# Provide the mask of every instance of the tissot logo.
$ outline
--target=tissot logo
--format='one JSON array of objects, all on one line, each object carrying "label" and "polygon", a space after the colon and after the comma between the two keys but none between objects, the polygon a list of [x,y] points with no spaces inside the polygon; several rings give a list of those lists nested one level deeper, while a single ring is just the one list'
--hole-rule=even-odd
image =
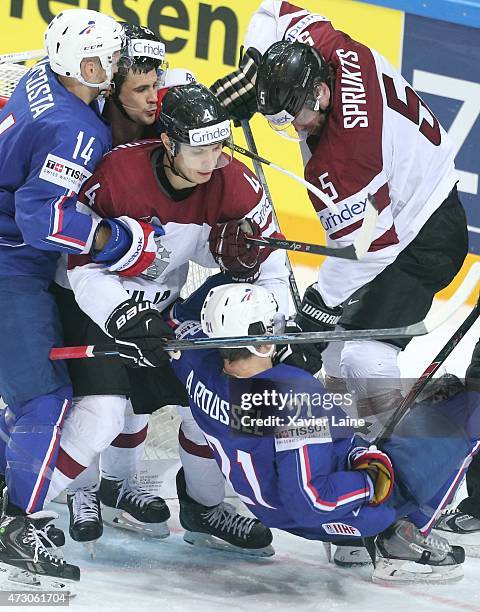
[{"label": "tissot logo", "polygon": [[84,168],[70,161],[49,153],[39,175],[40,178],[47,181],[61,186],[71,190],[77,193],[85,180],[91,176],[90,172]]}]

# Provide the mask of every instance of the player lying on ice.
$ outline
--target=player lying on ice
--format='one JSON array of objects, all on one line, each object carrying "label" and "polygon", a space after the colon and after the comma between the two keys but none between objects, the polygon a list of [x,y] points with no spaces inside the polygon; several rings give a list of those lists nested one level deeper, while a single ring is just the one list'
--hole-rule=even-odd
[{"label": "player lying on ice", "polygon": [[[420,582],[442,582],[458,580],[463,574],[464,549],[430,533],[435,517],[452,496],[478,447],[479,415],[475,405],[469,407],[464,393],[441,403],[416,405],[380,450],[371,448],[362,440],[355,438],[353,428],[338,403],[332,406],[332,397],[321,383],[304,370],[278,362],[273,344],[257,347],[185,351],[172,364],[177,375],[186,386],[191,412],[203,432],[225,477],[252,513],[268,526],[285,530],[304,538],[340,543],[347,537],[360,539],[376,536],[377,563],[373,575],[375,581]],[[276,301],[264,288],[244,283],[213,288],[207,295],[201,313],[201,323],[185,322],[177,330],[177,337],[190,338],[272,333]],[[292,422],[283,410],[272,407],[272,400],[254,403],[254,394],[273,397],[272,391],[309,394],[310,406],[300,402]],[[263,426],[259,419],[269,416],[283,418],[274,428]],[[317,419],[308,427],[299,420],[304,417]],[[313,403],[315,395],[326,400]]]}]

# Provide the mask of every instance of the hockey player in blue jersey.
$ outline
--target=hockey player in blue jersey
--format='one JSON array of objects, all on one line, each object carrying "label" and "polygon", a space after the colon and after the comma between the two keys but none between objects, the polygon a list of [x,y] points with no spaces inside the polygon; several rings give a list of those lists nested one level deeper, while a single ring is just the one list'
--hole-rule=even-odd
[{"label": "hockey player in blue jersey", "polygon": [[155,257],[154,229],[152,225],[123,217],[119,219],[98,220],[77,210],[76,199],[81,186],[111,145],[111,128],[101,117],[96,98],[110,87],[124,40],[122,27],[112,18],[90,10],[72,9],[61,13],[52,20],[45,33],[46,58],[38,63],[22,78],[0,116],[0,316],[3,325],[2,344],[0,348],[0,393],[8,408],[3,412],[1,423],[0,472],[5,473],[8,490],[8,504],[0,526],[0,561],[56,577],[79,580],[79,569],[49,555],[40,536],[51,515],[41,512],[58,452],[61,426],[71,401],[72,390],[65,365],[49,362],[48,351],[62,340],[54,298],[48,291],[60,253],[90,254],[95,261],[122,275],[135,275],[147,268]]},{"label": "hockey player in blue jersey", "polygon": [[[354,437],[353,424],[337,402],[332,404],[332,394],[326,392],[322,384],[305,371],[283,364],[273,365],[274,345],[229,349],[184,351],[179,359],[172,361],[174,370],[187,389],[191,410],[227,480],[254,515],[267,525],[285,530],[305,538],[341,543],[347,538],[362,538],[378,535],[376,543],[379,559],[373,575],[375,581],[409,581],[442,582],[459,579],[462,575],[463,550],[430,533],[436,515],[452,496],[479,445],[478,410],[468,408],[463,394],[441,405],[419,405],[407,416],[381,450],[370,448]],[[210,291],[202,308],[201,323],[184,322],[177,331],[177,336],[193,339],[205,332],[209,336],[233,336],[271,333],[276,307],[274,299],[265,289],[246,284],[218,286]],[[307,394],[309,401],[302,399],[294,416],[272,400],[274,392],[289,399],[291,409],[296,392]],[[180,471],[178,478],[179,498],[186,495]],[[349,399],[336,393],[345,407]],[[268,421],[267,417],[278,417],[281,421]]]}]

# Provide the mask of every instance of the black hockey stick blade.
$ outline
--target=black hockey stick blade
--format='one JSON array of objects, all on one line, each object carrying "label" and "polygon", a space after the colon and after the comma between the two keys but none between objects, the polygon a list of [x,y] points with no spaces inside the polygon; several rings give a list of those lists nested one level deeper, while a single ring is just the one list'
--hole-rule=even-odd
[{"label": "black hockey stick blade", "polygon": [[[392,328],[356,330],[338,330],[317,332],[246,336],[229,337],[203,338],[184,340],[165,340],[165,350],[171,351],[222,348],[238,348],[246,346],[255,346],[267,344],[306,344],[320,342],[343,341],[364,339],[369,340],[392,338],[409,338],[426,335],[441,325],[451,317],[455,311],[465,303],[472,292],[477,286],[480,280],[480,263],[473,264],[461,285],[449,301],[435,314],[428,314],[424,320],[407,326]],[[116,346],[112,344],[111,346],[90,345],[86,346],[53,348],[50,352],[51,360],[93,357],[104,357],[117,356]]]},{"label": "black hockey stick blade", "polygon": [[353,244],[345,247],[333,247],[278,238],[268,237],[255,238],[247,236],[246,241],[251,244],[259,246],[266,246],[271,248],[333,257],[352,260],[359,260],[366,254],[373,240],[378,214],[374,196],[368,195],[368,200],[364,220],[358,235]]}]

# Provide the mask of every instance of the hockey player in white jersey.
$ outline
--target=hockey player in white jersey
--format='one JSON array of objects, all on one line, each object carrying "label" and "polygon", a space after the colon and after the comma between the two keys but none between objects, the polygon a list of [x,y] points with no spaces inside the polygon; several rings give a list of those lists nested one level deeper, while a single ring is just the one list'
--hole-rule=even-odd
[{"label": "hockey player in white jersey", "polygon": [[65,366],[53,364],[48,358],[49,347],[62,342],[57,310],[48,290],[60,253],[89,253],[94,260],[123,274],[139,273],[150,265],[155,256],[154,229],[151,225],[126,218],[99,220],[76,211],[77,195],[84,180],[90,176],[101,157],[111,146],[110,128],[101,118],[96,98],[109,88],[123,42],[122,28],[111,18],[91,10],[73,9],[59,13],[45,31],[45,47],[47,58],[36,64],[21,80],[0,115],[0,235],[0,311],[4,331],[0,353],[0,392],[8,407],[1,415],[0,471],[5,474],[8,491],[5,513],[1,521],[0,560],[35,573],[33,581],[38,582],[40,575],[79,580],[79,569],[51,555],[45,548],[41,533],[52,516],[42,510],[58,452],[61,426],[71,404],[72,390]]},{"label": "hockey player in white jersey", "polygon": [[[275,291],[285,314],[288,307],[287,273],[284,253],[249,248],[244,241],[244,231],[270,235],[275,232],[270,207],[256,178],[244,165],[230,157],[228,148],[221,149],[230,139],[230,128],[226,113],[208,89],[200,85],[171,88],[164,97],[160,119],[163,125],[161,138],[119,147],[107,156],[82,193],[81,200],[101,216],[120,206],[125,214],[133,213],[163,226],[162,252],[146,278],[118,280],[84,258],[70,261],[69,277],[78,303],[95,323],[78,327],[80,343],[107,342],[104,330],[122,346],[122,361],[105,363],[100,371],[96,366],[82,384],[90,385],[89,392],[76,403],[75,410],[65,424],[59,459],[52,481],[50,495],[70,484],[122,430],[126,409],[148,414],[166,404],[186,402],[185,392],[171,372],[159,337],[170,330],[159,313],[176,304],[170,316],[175,317],[181,305],[176,302],[187,275],[189,259],[209,268],[221,266],[226,272],[211,279],[212,283],[225,282],[232,278],[249,278]],[[249,552],[268,547],[271,537],[269,530],[238,515],[224,503],[224,481],[192,419],[181,424],[180,451],[190,498],[181,500],[181,521],[189,531],[202,531]],[[105,506],[111,509],[113,497],[124,500],[117,508],[132,513],[135,497],[127,487],[132,483],[116,482],[109,470],[101,476],[100,499],[108,496]],[[141,430],[132,431],[132,451],[141,452],[146,433],[146,416]],[[139,499],[138,519],[148,529],[154,521],[146,515],[151,499]],[[163,500],[159,500],[165,521],[169,514]],[[157,366],[157,371],[124,365]],[[207,139],[208,145],[196,142],[197,135]],[[251,219],[240,227],[240,221],[246,217]]]},{"label": "hockey player in white jersey", "polygon": [[[263,114],[276,132],[302,142],[306,179],[325,192],[338,207],[338,213],[332,212],[315,195],[309,194],[330,245],[343,246],[352,242],[362,224],[367,194],[374,195],[380,212],[374,240],[367,254],[360,262],[328,258],[319,270],[318,280],[306,290],[297,321],[305,331],[327,329],[326,315],[346,329],[376,328],[404,325],[423,319],[430,307],[435,293],[448,285],[459,270],[467,253],[467,235],[465,214],[457,194],[453,144],[433,113],[401,75],[381,55],[333,28],[328,18],[280,0],[264,0],[249,22],[245,43],[247,50],[238,70],[215,83],[212,88],[235,119],[249,118],[256,109]],[[363,340],[332,344],[322,353],[328,385],[355,390],[359,399],[359,415],[378,421],[386,418],[401,398],[398,356],[409,340],[380,342]]]}]

